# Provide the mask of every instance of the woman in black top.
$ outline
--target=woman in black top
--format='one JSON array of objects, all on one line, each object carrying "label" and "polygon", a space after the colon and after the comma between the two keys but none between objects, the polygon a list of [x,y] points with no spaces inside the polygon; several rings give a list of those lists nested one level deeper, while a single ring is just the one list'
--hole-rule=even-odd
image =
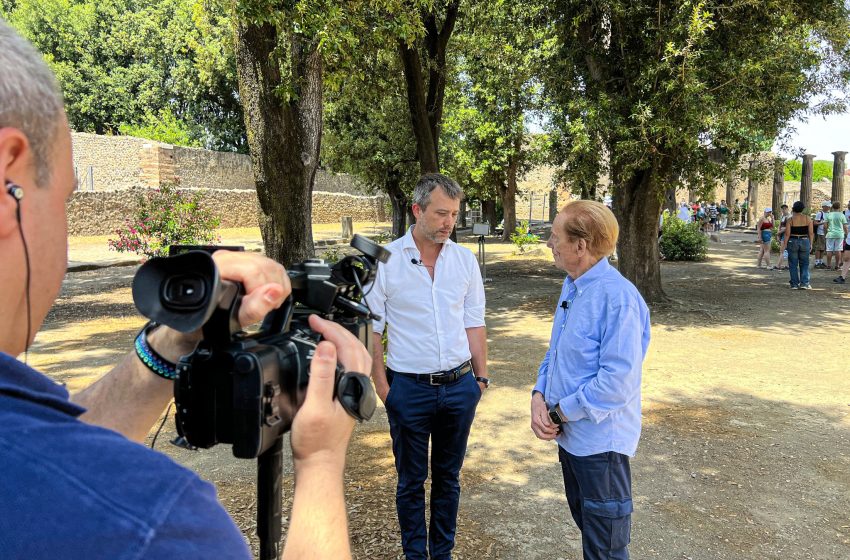
[{"label": "woman in black top", "polygon": [[805,206],[800,200],[792,205],[792,215],[786,222],[786,233],[782,246],[782,251],[787,249],[790,268],[790,279],[791,289],[811,289],[809,282],[809,255],[813,239],[813,225],[809,216],[804,214]]}]

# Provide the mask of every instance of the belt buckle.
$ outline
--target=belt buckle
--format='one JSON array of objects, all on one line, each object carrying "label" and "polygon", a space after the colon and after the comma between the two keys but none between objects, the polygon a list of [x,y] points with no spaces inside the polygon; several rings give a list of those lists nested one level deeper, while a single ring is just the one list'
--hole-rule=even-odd
[{"label": "belt buckle", "polygon": [[435,377],[438,377],[438,375],[433,374],[429,374],[429,384],[433,386],[437,386],[441,385],[441,383],[435,382]]}]

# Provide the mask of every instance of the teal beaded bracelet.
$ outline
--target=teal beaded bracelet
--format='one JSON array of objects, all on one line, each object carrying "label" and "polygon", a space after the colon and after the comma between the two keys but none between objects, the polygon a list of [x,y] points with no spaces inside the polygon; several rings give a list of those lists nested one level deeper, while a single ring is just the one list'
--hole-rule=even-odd
[{"label": "teal beaded bracelet", "polygon": [[147,337],[150,331],[159,326],[157,322],[148,322],[142,329],[137,336],[134,343],[135,351],[137,355],[144,365],[157,375],[165,379],[172,380],[176,379],[177,375],[176,364],[165,359],[148,345]]}]

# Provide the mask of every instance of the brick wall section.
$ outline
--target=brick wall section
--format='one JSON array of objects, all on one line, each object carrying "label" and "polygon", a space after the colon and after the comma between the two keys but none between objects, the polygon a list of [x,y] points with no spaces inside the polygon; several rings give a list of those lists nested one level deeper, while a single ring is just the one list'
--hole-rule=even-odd
[{"label": "brick wall section", "polygon": [[[102,192],[91,192],[79,191],[73,194],[68,205],[69,234],[75,236],[111,235],[134,210],[139,189],[124,189]],[[333,193],[313,192],[312,223],[339,223],[342,216],[350,216],[356,221],[388,221],[386,197],[380,196],[372,197]],[[205,189],[206,203],[221,219],[221,228],[257,226],[259,208],[255,191],[243,189],[224,190],[216,189]]]}]

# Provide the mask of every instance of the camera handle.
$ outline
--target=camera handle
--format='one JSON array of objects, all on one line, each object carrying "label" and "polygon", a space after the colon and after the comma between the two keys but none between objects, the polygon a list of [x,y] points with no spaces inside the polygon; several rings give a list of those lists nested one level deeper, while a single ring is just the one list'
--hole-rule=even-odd
[{"label": "camera handle", "polygon": [[280,555],[282,506],[281,501],[282,496],[281,491],[283,436],[276,438],[271,447],[260,455],[257,460],[258,468],[257,501],[257,533],[260,545],[259,560],[278,560]]}]

